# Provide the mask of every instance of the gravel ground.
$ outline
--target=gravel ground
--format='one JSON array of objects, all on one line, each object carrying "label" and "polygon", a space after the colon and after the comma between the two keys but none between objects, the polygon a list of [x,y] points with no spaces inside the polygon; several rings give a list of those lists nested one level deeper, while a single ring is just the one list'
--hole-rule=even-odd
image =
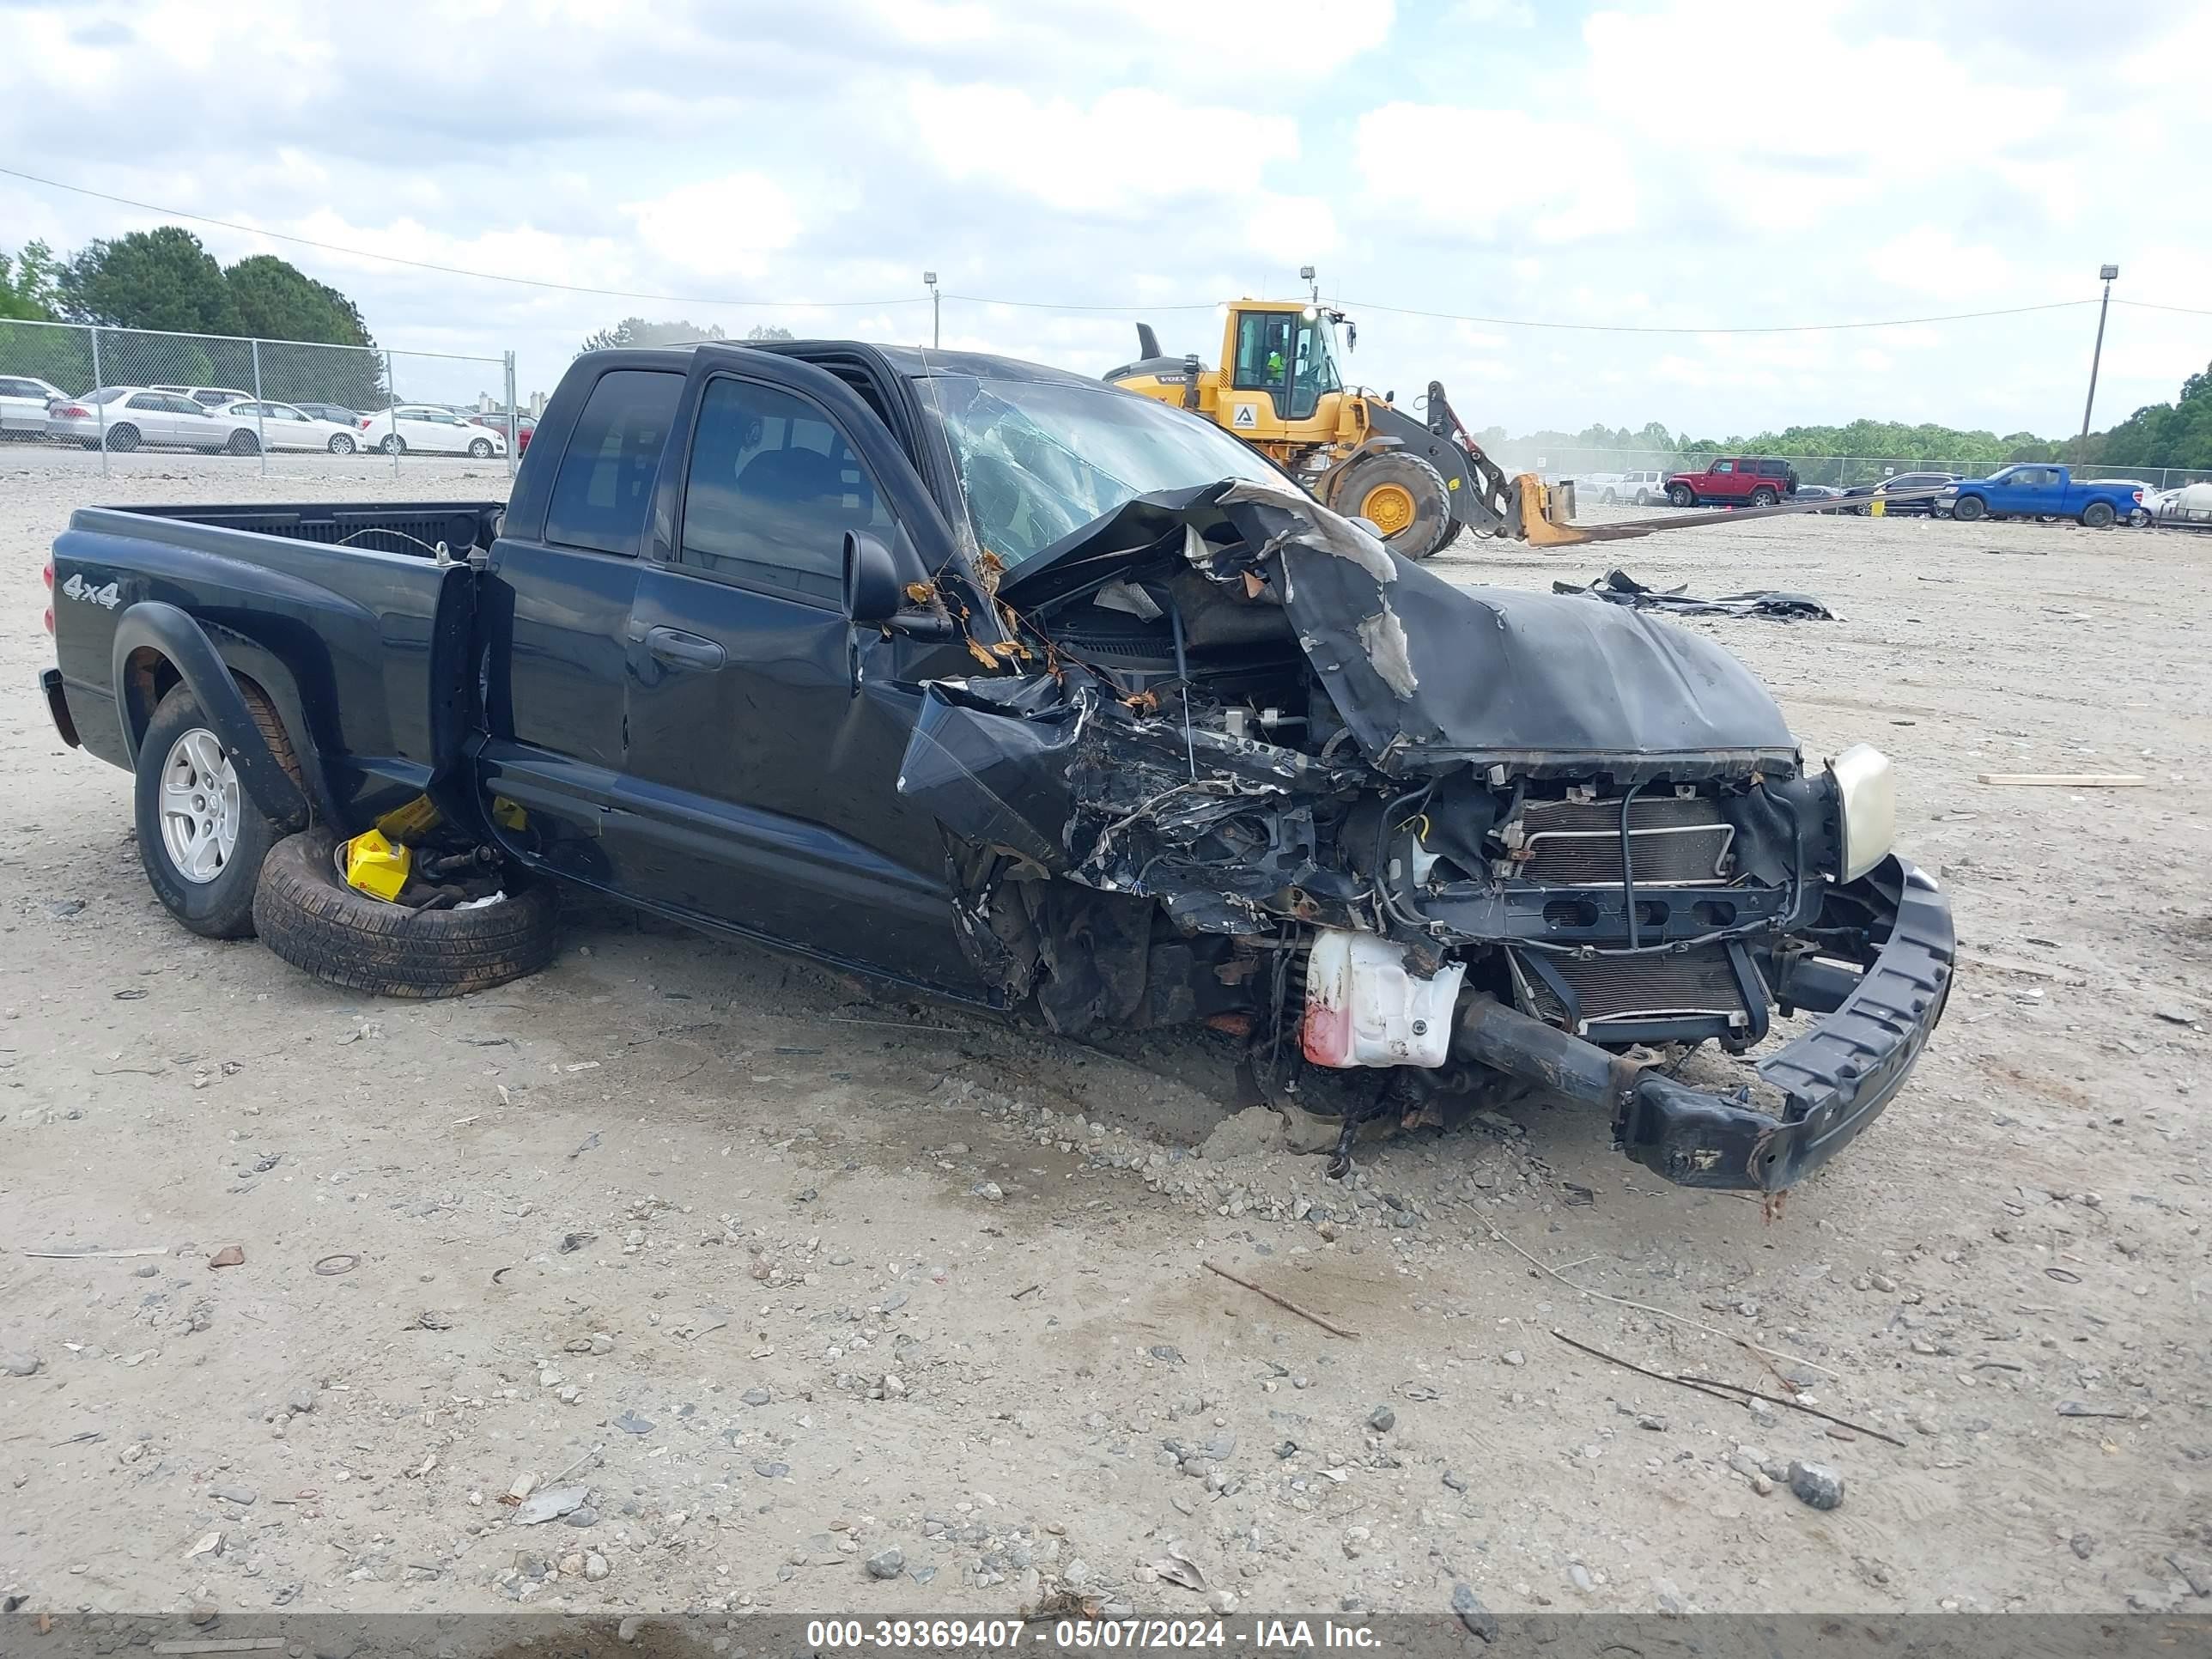
[{"label": "gravel ground", "polygon": [[[550,971],[463,1002],[373,1003],[307,981],[255,945],[199,942],[167,921],[139,873],[125,775],[62,749],[31,696],[3,704],[0,956],[0,1583],[27,1609],[1011,1611],[1071,1590],[1106,1607],[1443,1610],[1462,1583],[1493,1610],[2178,1610],[2212,1586],[2212,1422],[2208,1424],[2205,1080],[2212,975],[2207,732],[2212,542],[2161,533],[1823,518],[1753,523],[1556,556],[1444,556],[1450,575],[1535,586],[1614,563],[1701,592],[1806,587],[1846,620],[1700,622],[1767,678],[1814,751],[1875,740],[1902,769],[1902,847],[1939,873],[1956,903],[1966,963],[1944,1027],[1886,1118],[1770,1224],[1752,1200],[1668,1188],[1612,1154],[1586,1115],[1538,1103],[1366,1146],[1348,1188],[1166,1048],[1119,1058],[905,1001],[778,959],[582,907]],[[143,456],[108,480],[43,455],[0,458],[0,551],[17,596],[0,664],[18,689],[49,659],[35,572],[71,508],[89,500],[277,499],[301,477]],[[1903,1443],[1644,1377],[1569,1347],[1554,1331],[1636,1362],[1797,1397]],[[390,475],[325,465],[318,494],[501,494],[501,465]],[[2079,792],[1979,787],[1982,770],[2137,771],[2150,787]],[[1340,1339],[1204,1268],[1212,1261],[1358,1334]],[[1840,1477],[1838,1508],[1792,1495],[1793,1462]],[[1199,1564],[1203,1591],[1159,1576],[1173,1551]],[[532,1483],[555,1519],[501,1501]]]}]

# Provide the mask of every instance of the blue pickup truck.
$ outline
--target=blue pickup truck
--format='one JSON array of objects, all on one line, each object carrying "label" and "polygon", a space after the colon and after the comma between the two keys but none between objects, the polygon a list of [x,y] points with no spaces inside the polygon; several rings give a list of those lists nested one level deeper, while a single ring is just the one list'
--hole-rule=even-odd
[{"label": "blue pickup truck", "polygon": [[2075,481],[2065,465],[2028,463],[2003,467],[1985,478],[1960,480],[1952,511],[1956,520],[1971,521],[1985,518],[2069,518],[2092,528],[2106,527],[2118,520],[2147,522],[2142,486],[2131,481],[2094,480]]}]

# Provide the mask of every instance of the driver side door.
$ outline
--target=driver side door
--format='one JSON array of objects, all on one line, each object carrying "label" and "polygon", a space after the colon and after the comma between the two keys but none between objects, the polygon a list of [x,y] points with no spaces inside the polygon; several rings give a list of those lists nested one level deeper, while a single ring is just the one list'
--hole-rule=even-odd
[{"label": "driver side door", "polygon": [[971,660],[957,645],[908,639],[850,623],[843,588],[843,542],[851,530],[912,548],[901,505],[921,492],[887,429],[827,373],[806,364],[763,354],[760,364],[708,374],[686,391],[695,407],[688,452],[667,458],[650,557],[642,566],[627,636],[625,775],[605,835],[618,889],[667,912],[934,988],[975,995],[973,974],[955,935],[941,834],[933,818],[897,793],[897,775],[920,702],[920,678],[964,671]]}]

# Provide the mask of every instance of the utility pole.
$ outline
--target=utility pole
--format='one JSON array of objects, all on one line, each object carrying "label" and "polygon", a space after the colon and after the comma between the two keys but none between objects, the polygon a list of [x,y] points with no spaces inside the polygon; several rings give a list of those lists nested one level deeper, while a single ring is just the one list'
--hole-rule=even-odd
[{"label": "utility pole", "polygon": [[933,307],[933,349],[939,347],[941,337],[941,298],[938,286],[938,273],[933,270],[922,272],[922,279],[930,290]]},{"label": "utility pole", "polygon": [[2087,394],[2085,404],[2081,435],[2085,440],[2090,433],[2091,417],[2101,355],[2101,348],[2109,305],[2112,283],[2120,275],[2118,264],[2107,264],[2100,267],[2100,276],[2104,286]]}]

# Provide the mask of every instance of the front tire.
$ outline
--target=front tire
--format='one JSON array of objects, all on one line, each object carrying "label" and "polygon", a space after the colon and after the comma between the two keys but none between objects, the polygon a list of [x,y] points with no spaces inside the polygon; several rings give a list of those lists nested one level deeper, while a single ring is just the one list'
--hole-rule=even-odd
[{"label": "front tire", "polygon": [[1685,508],[1694,506],[1696,502],[1695,492],[1686,485],[1676,484],[1668,487],[1668,499],[1675,507]]},{"label": "front tire", "polygon": [[234,456],[251,456],[258,453],[259,445],[255,434],[250,431],[241,430],[233,433],[226,446],[228,453]]},{"label": "front tire", "polygon": [[356,453],[357,446],[354,439],[346,434],[336,434],[331,436],[327,446],[330,453],[338,455],[349,455]]},{"label": "front tire", "polygon": [[471,441],[467,451],[471,457],[479,459],[489,459],[495,452],[489,440],[479,439]]},{"label": "front tire", "polygon": [[511,886],[499,902],[471,909],[419,910],[374,897],[344,884],[337,869],[338,838],[328,826],[319,825],[278,842],[269,854],[252,907],[261,939],[277,957],[326,983],[367,994],[416,999],[455,996],[504,984],[543,968],[551,960],[557,941],[557,906],[554,889],[544,883]]},{"label": "front tire", "polygon": [[406,447],[404,438],[395,432],[387,435],[377,445],[380,451],[387,456],[398,456],[404,453]]},{"label": "front tire", "polygon": [[1953,508],[1954,520],[1970,523],[1981,520],[1987,512],[1986,503],[1978,497],[1962,496],[1955,503]]},{"label": "front tire", "polygon": [[1423,459],[1400,452],[1386,452],[1365,457],[1348,468],[1337,484],[1331,506],[1346,515],[1366,518],[1376,526],[1390,549],[1414,561],[1425,560],[1448,542],[1453,532],[1449,493],[1441,475]]},{"label": "front tire", "polygon": [[277,832],[242,787],[234,758],[226,751],[191,690],[179,684],[164,696],[139,743],[133,812],[142,863],[157,899],[188,931],[213,939],[252,937],[255,890],[264,861]]},{"label": "front tire", "polygon": [[2088,504],[2081,514],[2080,521],[2084,527],[2101,529],[2111,526],[2118,514],[2110,502],[2099,501]]}]

